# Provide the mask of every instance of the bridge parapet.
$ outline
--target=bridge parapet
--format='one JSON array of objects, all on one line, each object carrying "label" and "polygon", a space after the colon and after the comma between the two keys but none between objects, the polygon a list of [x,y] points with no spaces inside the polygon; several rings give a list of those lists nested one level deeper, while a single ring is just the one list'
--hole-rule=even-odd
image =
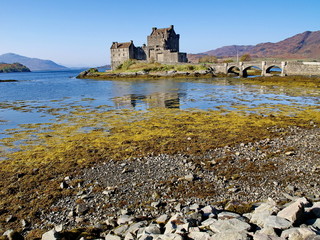
[{"label": "bridge parapet", "polygon": [[286,61],[251,61],[249,62],[241,62],[237,63],[237,62],[226,63],[212,64],[211,67],[214,68],[217,73],[222,73],[226,74],[230,73],[232,68],[238,68],[240,76],[246,76],[246,72],[249,67],[256,67],[261,69],[261,76],[267,76],[270,72],[271,67],[279,67],[281,70],[281,76],[290,75],[320,75],[320,62],[308,62]]},{"label": "bridge parapet", "polygon": [[287,63],[282,61],[251,61],[247,62],[241,62],[235,63],[237,62],[226,63],[214,64],[210,66],[216,70],[216,72],[227,74],[228,74],[232,68],[236,68],[239,70],[239,74],[240,76],[244,76],[246,75],[246,71],[251,67],[255,67],[261,69],[261,74],[262,76],[266,76],[269,72],[272,67],[279,67],[281,70],[281,75],[285,75],[285,70]]},{"label": "bridge parapet", "polygon": [[307,76],[316,75],[320,75],[320,62],[288,62],[285,68],[285,74],[288,75],[309,75]]}]

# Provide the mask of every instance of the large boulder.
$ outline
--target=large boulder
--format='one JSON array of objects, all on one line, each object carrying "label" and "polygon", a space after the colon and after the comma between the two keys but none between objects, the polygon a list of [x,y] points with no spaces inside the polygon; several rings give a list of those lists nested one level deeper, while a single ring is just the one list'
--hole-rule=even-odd
[{"label": "large boulder", "polygon": [[213,232],[218,233],[238,232],[243,232],[247,231],[251,229],[251,225],[245,222],[235,218],[231,218],[233,219],[219,220],[210,225],[210,228]]},{"label": "large boulder", "polygon": [[264,227],[269,227],[277,229],[281,229],[281,230],[290,228],[292,225],[292,223],[286,219],[278,216],[269,216],[265,219],[264,223]]},{"label": "large boulder", "polygon": [[270,198],[266,201],[268,202],[263,203],[258,207],[254,210],[251,216],[250,222],[255,224],[259,226],[260,227],[264,227],[264,225],[266,218],[273,214],[277,213],[279,210],[275,201]]},{"label": "large boulder", "polygon": [[301,200],[297,200],[297,201],[291,204],[279,212],[278,212],[277,216],[284,218],[288,220],[292,223],[294,223],[302,217],[304,213],[304,204]]}]

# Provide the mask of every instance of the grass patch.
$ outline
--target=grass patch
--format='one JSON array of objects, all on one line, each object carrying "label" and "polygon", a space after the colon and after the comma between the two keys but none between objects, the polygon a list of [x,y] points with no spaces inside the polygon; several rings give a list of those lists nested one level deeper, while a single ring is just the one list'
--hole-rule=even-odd
[{"label": "grass patch", "polygon": [[298,87],[315,88],[319,89],[320,87],[320,77],[314,76],[287,76],[283,77],[277,76],[273,76],[271,77],[264,77],[248,78],[244,78],[240,80],[243,81],[241,82],[253,84],[251,83],[267,86],[273,86],[282,87],[280,86],[289,87]]},{"label": "grass patch", "polygon": [[194,71],[205,70],[208,68],[204,65],[194,65],[190,64],[172,65],[157,63],[152,63],[142,62],[131,60],[127,60],[118,67],[117,70],[111,72],[115,73],[126,72],[136,72],[140,71],[151,72],[156,72],[175,71]]}]

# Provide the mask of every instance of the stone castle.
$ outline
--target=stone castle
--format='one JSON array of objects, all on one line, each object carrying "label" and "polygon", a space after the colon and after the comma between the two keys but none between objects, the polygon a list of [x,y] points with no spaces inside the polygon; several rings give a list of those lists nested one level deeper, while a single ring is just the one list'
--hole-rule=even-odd
[{"label": "stone castle", "polygon": [[144,44],[142,47],[138,47],[134,46],[133,41],[121,43],[113,42],[111,48],[111,62],[112,70],[114,70],[121,64],[125,61],[131,59],[139,60],[143,60],[149,62],[155,62],[173,64],[171,63],[188,62],[187,55],[188,54],[179,52],[179,41],[180,35],[175,33],[173,24],[168,28],[158,29],[154,27],[151,33],[147,38],[147,45]]}]

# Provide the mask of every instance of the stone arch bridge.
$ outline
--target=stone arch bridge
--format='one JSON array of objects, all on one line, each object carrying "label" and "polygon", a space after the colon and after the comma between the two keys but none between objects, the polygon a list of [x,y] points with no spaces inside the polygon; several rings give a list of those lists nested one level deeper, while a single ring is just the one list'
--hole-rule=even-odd
[{"label": "stone arch bridge", "polygon": [[301,62],[293,61],[289,62],[283,61],[252,61],[248,62],[242,62],[236,63],[236,62],[216,64],[209,65],[214,69],[216,73],[222,73],[226,74],[234,72],[238,72],[241,77],[247,77],[247,70],[253,67],[261,71],[261,76],[266,76],[270,75],[272,68],[279,68],[281,72],[280,74],[281,76],[290,75],[320,75],[320,62]]}]

